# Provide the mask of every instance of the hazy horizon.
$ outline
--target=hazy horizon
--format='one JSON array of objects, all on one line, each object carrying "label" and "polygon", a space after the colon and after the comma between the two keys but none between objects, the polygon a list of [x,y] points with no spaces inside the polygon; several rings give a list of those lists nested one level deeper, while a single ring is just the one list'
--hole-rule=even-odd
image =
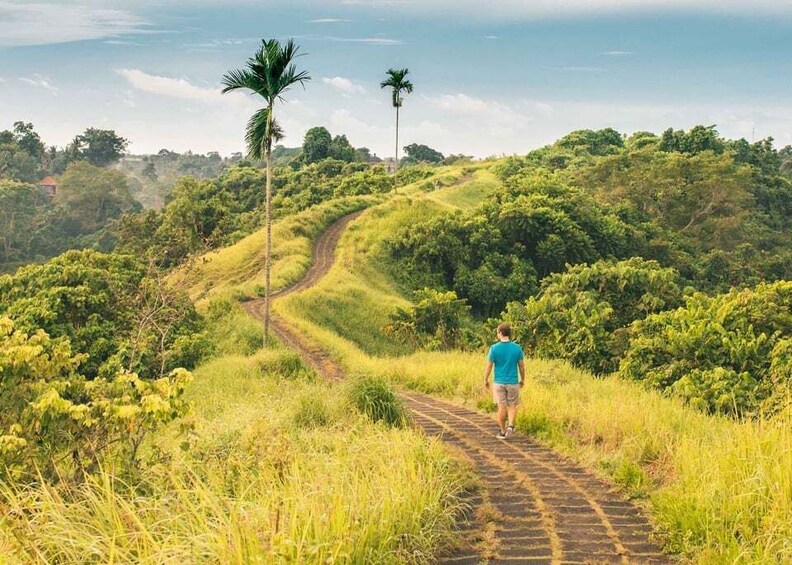
[{"label": "hazy horizon", "polygon": [[144,154],[161,150],[231,153],[244,150],[244,125],[258,101],[242,94],[220,95],[219,83],[224,71],[243,66],[263,37],[294,38],[305,54],[297,63],[314,77],[305,90],[293,89],[275,113],[287,133],[282,145],[298,147],[307,128],[321,125],[384,158],[393,154],[394,117],[388,93],[378,87],[388,67],[408,67],[415,90],[404,102],[399,146],[421,142],[442,152],[482,156],[522,153],[549,143],[573,129],[613,127],[624,133],[716,124],[722,136],[752,140],[773,136],[780,147],[792,143],[792,2],[727,2],[575,0],[530,3],[504,0],[493,7],[472,2],[386,0],[227,2],[208,0],[188,1],[43,0],[35,3],[0,0],[0,130],[19,120],[33,122],[47,144],[62,146],[87,127],[110,128],[130,140],[129,153]]}]

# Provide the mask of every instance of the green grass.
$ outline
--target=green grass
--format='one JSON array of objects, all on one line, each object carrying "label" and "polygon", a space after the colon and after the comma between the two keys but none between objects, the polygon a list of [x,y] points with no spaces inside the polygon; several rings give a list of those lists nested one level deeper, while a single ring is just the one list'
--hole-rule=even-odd
[{"label": "green grass", "polygon": [[[0,484],[0,562],[19,563],[330,563],[430,563],[439,549],[451,542],[451,527],[461,507],[461,492],[471,486],[470,473],[439,444],[404,426],[403,410],[384,381],[360,380],[360,387],[334,387],[314,377],[293,352],[273,347],[259,352],[260,326],[229,298],[253,296],[260,292],[262,233],[257,233],[229,248],[201,258],[172,280],[188,287],[209,318],[209,331],[221,356],[200,366],[187,393],[195,413],[157,438],[147,449],[153,464],[145,467],[136,485],[120,484],[110,469],[76,489]],[[277,223],[274,228],[274,289],[293,283],[307,270],[312,240],[335,219],[371,203],[371,199],[359,198],[328,203]],[[373,266],[364,299],[371,299],[370,287],[380,293],[393,290],[389,280]],[[350,322],[348,332],[363,336],[368,329]],[[360,239],[358,252],[365,252],[370,240]],[[334,306],[351,306],[347,297]],[[176,432],[187,425],[186,437]]]},{"label": "green grass", "polygon": [[[531,360],[527,363],[529,379],[517,425],[521,430],[542,439],[609,478],[649,509],[670,551],[681,553],[697,563],[792,563],[792,416],[788,415],[771,422],[734,420],[706,415],[634,383],[613,378],[597,379],[562,362]],[[400,386],[439,395],[485,411],[491,410],[491,399],[480,387],[484,353],[399,352],[381,331],[389,311],[407,300],[388,275],[389,268],[379,243],[402,224],[438,214],[460,194],[460,207],[473,206],[487,191],[496,190],[486,170],[478,172],[470,183],[438,190],[425,197],[414,196],[409,200],[395,199],[367,211],[342,239],[338,261],[328,277],[314,289],[276,303],[277,310],[354,372],[383,377]],[[336,298],[348,295],[353,297],[340,306]]]},{"label": "green grass", "polygon": [[497,191],[500,183],[493,173],[488,169],[480,169],[471,173],[471,180],[440,189],[429,194],[428,198],[453,209],[470,210],[477,206],[488,196]]},{"label": "green grass", "polygon": [[460,509],[460,493],[470,483],[463,469],[434,441],[428,441],[413,430],[374,422],[368,415],[398,423],[398,404],[382,380],[349,390],[310,377],[304,372],[284,379],[281,368],[293,365],[294,354],[276,347],[250,355],[227,355],[200,366],[187,393],[195,406],[187,452],[177,446],[184,439],[165,433],[153,446],[169,455],[146,470],[139,484],[123,485],[109,471],[76,488],[0,485],[0,546],[4,562],[15,563],[405,563],[430,563],[438,549],[448,543],[454,517]]},{"label": "green grass", "polygon": [[432,202],[414,197],[397,196],[388,205],[378,205],[367,210],[352,224],[342,237],[344,242],[336,254],[336,262],[329,274],[314,287],[303,292],[297,297],[285,297],[275,302],[275,310],[331,330],[336,334],[352,341],[372,355],[391,355],[409,352],[409,348],[386,338],[382,329],[389,321],[389,314],[398,307],[405,307],[410,304],[388,274],[389,266],[383,260],[383,243],[385,236],[405,223],[436,214],[440,207]]},{"label": "green grass", "polygon": [[[262,229],[241,240],[232,246],[214,251],[197,258],[171,276],[171,281],[185,288],[192,299],[202,306],[212,297],[229,297],[240,298],[262,296],[264,283],[264,254],[266,235]],[[364,208],[377,200],[373,197],[362,196],[337,199],[317,205],[293,216],[289,216],[273,223],[272,270],[271,284],[273,291],[287,286],[299,280],[307,271],[310,264],[312,241],[335,220],[349,213]]]}]

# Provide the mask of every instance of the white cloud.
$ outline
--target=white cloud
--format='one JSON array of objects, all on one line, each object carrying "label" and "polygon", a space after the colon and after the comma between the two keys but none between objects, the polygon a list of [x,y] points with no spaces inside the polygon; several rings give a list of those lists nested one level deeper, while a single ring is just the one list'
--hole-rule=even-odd
[{"label": "white cloud", "polygon": [[389,46],[394,45],[401,45],[403,42],[399,40],[385,38],[381,38],[377,37],[373,38],[369,37],[370,38],[332,38],[333,41],[344,42],[361,43],[371,45],[385,45]]},{"label": "white cloud", "polygon": [[479,127],[502,130],[504,126],[513,127],[530,121],[530,117],[513,106],[499,101],[476,98],[462,93],[425,98],[431,106],[450,116],[464,117],[466,121],[472,120]]},{"label": "white cloud", "polygon": [[493,35],[485,35],[484,38],[490,40],[496,40],[500,39],[499,36]]},{"label": "white cloud", "polygon": [[135,89],[152,94],[214,106],[242,105],[249,101],[240,93],[232,93],[225,95],[219,89],[199,87],[182,78],[175,78],[152,75],[137,69],[117,69],[117,73],[125,78]]},{"label": "white cloud", "polygon": [[34,74],[33,78],[25,77],[20,77],[19,79],[20,81],[38,88],[42,88],[49,91],[57,96],[59,89],[51,84],[48,79],[38,74]]},{"label": "white cloud", "polygon": [[626,51],[615,50],[611,51],[603,52],[602,55],[609,56],[629,56],[634,55],[634,52]]},{"label": "white cloud", "polygon": [[[652,12],[700,12],[730,14],[755,14],[788,15],[792,14],[792,3],[788,0],[587,0],[502,0],[496,2],[482,2],[478,0],[433,0],[429,2],[419,2],[415,0],[344,0],[342,4],[362,6],[374,9],[400,10],[404,13],[415,14],[426,14],[443,17],[447,17],[449,13],[468,16],[472,15],[489,20],[539,19],[544,18],[567,18],[591,15]],[[323,0],[323,5],[334,6],[338,0]]]},{"label": "white cloud", "polygon": [[350,38],[327,35],[305,34],[294,36],[295,39],[314,41],[325,41],[347,43],[358,43],[372,45],[391,46],[404,44],[401,40],[379,37]]},{"label": "white cloud", "polygon": [[345,23],[353,21],[348,19],[332,18],[320,18],[316,19],[308,20],[307,24],[308,23],[318,23],[322,24],[327,23]]},{"label": "white cloud", "polygon": [[77,41],[116,37],[141,31],[146,24],[144,20],[125,10],[121,10],[49,3],[6,1],[0,0],[0,46],[23,46],[53,44]]},{"label": "white cloud", "polygon": [[322,81],[337,90],[346,95],[366,94],[366,90],[362,85],[355,83],[344,77],[337,76],[332,78],[324,77],[323,76]]},{"label": "white cloud", "polygon": [[7,81],[2,77],[0,77],[0,83],[4,83]]},{"label": "white cloud", "polygon": [[605,68],[601,67],[579,66],[564,66],[566,67],[552,68],[548,68],[548,70],[553,70],[565,72],[588,73],[601,73],[605,72]]}]

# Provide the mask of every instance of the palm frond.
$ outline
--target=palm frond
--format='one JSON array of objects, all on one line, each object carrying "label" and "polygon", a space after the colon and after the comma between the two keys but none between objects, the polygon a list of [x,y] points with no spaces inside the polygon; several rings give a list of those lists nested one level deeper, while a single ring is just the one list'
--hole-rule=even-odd
[{"label": "palm frond", "polygon": [[277,39],[262,40],[261,46],[247,62],[245,68],[228,71],[222,78],[223,94],[238,89],[248,89],[265,99],[267,105],[250,117],[246,130],[246,139],[249,157],[261,160],[268,149],[271,149],[272,141],[282,139],[283,133],[277,123],[270,121],[268,127],[268,117],[276,100],[283,100],[288,89],[295,84],[303,84],[311,79],[307,71],[297,71],[294,61],[299,55],[299,48],[291,38],[282,45]]},{"label": "palm frond", "polygon": [[262,160],[265,158],[267,150],[270,149],[273,141],[280,141],[283,137],[283,131],[277,122],[273,119],[269,126],[271,130],[271,136],[267,133],[269,108],[265,107],[254,113],[249,120],[246,129],[246,141],[248,149],[248,156],[253,159]]},{"label": "palm frond", "polygon": [[221,93],[225,93],[240,89],[248,89],[258,93],[262,86],[260,79],[256,75],[245,69],[235,69],[227,72],[222,78],[221,82],[224,86]]},{"label": "palm frond", "polygon": [[400,107],[403,101],[400,95],[403,92],[411,93],[413,90],[413,86],[411,82],[405,79],[406,75],[410,72],[408,69],[395,69],[389,68],[387,72],[388,78],[381,82],[381,88],[392,88],[392,103],[393,107]]}]

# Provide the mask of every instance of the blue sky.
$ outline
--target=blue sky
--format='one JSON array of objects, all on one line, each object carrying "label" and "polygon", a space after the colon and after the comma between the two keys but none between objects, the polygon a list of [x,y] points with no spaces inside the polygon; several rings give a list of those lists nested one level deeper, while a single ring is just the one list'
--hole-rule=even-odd
[{"label": "blue sky", "polygon": [[242,66],[263,37],[295,38],[306,55],[297,61],[313,78],[305,90],[295,89],[275,112],[286,133],[285,145],[298,146],[306,129],[319,124],[384,157],[393,153],[394,114],[387,93],[378,87],[387,67],[408,67],[415,89],[403,106],[401,144],[425,143],[445,153],[463,153],[479,156],[524,153],[574,129],[612,126],[625,133],[714,123],[726,137],[774,137],[779,145],[792,144],[792,1],[699,0],[489,0],[257,0],[0,0],[0,129],[18,120],[32,121],[48,143],[62,145],[89,126],[111,128],[130,139],[132,152],[153,152],[162,148],[225,153],[242,150],[244,124],[258,103],[248,95],[219,95],[219,81],[226,70]]}]

